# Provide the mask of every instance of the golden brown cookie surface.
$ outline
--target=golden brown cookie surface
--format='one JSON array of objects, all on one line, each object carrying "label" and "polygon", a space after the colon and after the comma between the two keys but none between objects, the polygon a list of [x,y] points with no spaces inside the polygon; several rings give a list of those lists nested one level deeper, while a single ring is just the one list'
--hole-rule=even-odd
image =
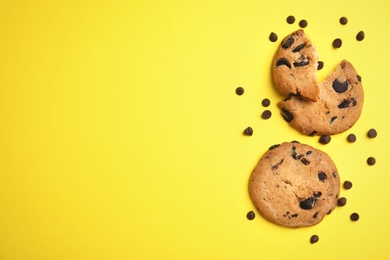
[{"label": "golden brown cookie surface", "polygon": [[340,181],[337,169],[330,157],[325,153],[308,145],[297,143],[285,143],[273,146],[261,158],[251,175],[249,182],[249,194],[255,206],[263,217],[272,222],[279,225],[293,228],[314,225],[318,223],[329,213],[336,207],[340,189]]}]

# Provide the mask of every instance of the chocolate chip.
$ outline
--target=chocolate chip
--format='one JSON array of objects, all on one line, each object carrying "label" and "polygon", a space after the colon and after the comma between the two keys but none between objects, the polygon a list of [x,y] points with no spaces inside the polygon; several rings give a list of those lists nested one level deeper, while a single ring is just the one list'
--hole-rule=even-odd
[{"label": "chocolate chip", "polygon": [[332,44],[334,48],[340,48],[342,45],[342,40],[338,38],[336,38],[333,42]]},{"label": "chocolate chip", "polygon": [[377,160],[373,157],[369,157],[367,160],[367,164],[371,166],[374,165],[375,165],[376,161]]},{"label": "chocolate chip", "polygon": [[351,106],[356,106],[357,104],[357,102],[355,98],[351,98],[349,99],[344,99],[338,106],[339,109],[347,108],[350,107],[351,103],[353,105]]},{"label": "chocolate chip", "polygon": [[263,111],[263,112],[261,116],[263,119],[268,119],[272,116],[272,112],[270,110],[267,110]]},{"label": "chocolate chip", "polygon": [[235,91],[238,96],[239,94],[239,96],[244,94],[244,88],[242,87],[237,87]]},{"label": "chocolate chip", "polygon": [[[300,142],[296,140],[292,140],[294,141],[291,141],[291,143],[300,143]],[[295,151],[295,147],[293,147],[294,149]]]},{"label": "chocolate chip", "polygon": [[337,116],[335,116],[330,119],[330,124],[332,124],[337,118]]},{"label": "chocolate chip", "polygon": [[284,108],[282,108],[282,115],[285,120],[289,123],[294,119],[293,114],[288,110]]},{"label": "chocolate chip", "polygon": [[303,158],[300,160],[302,164],[306,165],[310,164],[310,161],[305,158]]},{"label": "chocolate chip", "polygon": [[272,42],[276,42],[278,39],[277,33],[276,35],[274,32],[271,32],[269,36],[269,40]]},{"label": "chocolate chip", "polygon": [[253,134],[253,129],[251,127],[247,127],[244,131],[243,134],[248,136],[252,136]]},{"label": "chocolate chip", "polygon": [[325,181],[327,179],[327,175],[323,172],[319,172],[318,175],[318,179],[321,181]]},{"label": "chocolate chip", "polygon": [[300,67],[307,66],[309,63],[309,61],[301,60],[303,61],[295,62],[293,63],[294,67]]},{"label": "chocolate chip", "polygon": [[316,203],[316,198],[312,197],[307,198],[306,200],[300,201],[299,205],[301,209],[308,210],[312,209]]},{"label": "chocolate chip", "polygon": [[274,144],[276,145],[272,145],[269,149],[270,150],[272,150],[280,146],[280,144]]},{"label": "chocolate chip", "polygon": [[346,205],[347,201],[348,200],[344,197],[342,197],[338,199],[337,204],[337,205],[342,207]]},{"label": "chocolate chip", "polygon": [[262,100],[262,106],[267,107],[269,106],[271,102],[270,101],[270,100],[266,98]]},{"label": "chocolate chip", "polygon": [[358,221],[359,219],[360,218],[358,213],[352,213],[350,216],[351,221]]},{"label": "chocolate chip", "polygon": [[331,141],[331,137],[328,135],[323,135],[319,138],[319,142],[322,144],[327,144]]},{"label": "chocolate chip", "polygon": [[291,15],[289,16],[288,16],[286,20],[288,24],[293,24],[295,21],[295,17]]},{"label": "chocolate chip", "polygon": [[351,142],[352,143],[356,141],[356,136],[353,134],[349,134],[347,138],[348,142]]},{"label": "chocolate chip", "polygon": [[318,198],[322,196],[322,192],[318,192],[316,193],[315,193],[312,195],[316,198]]},{"label": "chocolate chip", "polygon": [[368,137],[371,138],[375,138],[377,135],[377,133],[375,129],[370,129],[367,134]]},{"label": "chocolate chip", "polygon": [[284,58],[280,58],[276,63],[276,67],[283,65],[287,66],[290,70],[291,69],[291,65],[289,61],[288,60]]},{"label": "chocolate chip", "polygon": [[313,216],[313,218],[317,218],[317,216],[319,212],[316,212]]},{"label": "chocolate chip", "polygon": [[365,37],[365,33],[362,31],[358,32],[358,34],[356,35],[356,39],[359,41],[362,41]]},{"label": "chocolate chip", "polygon": [[287,48],[291,47],[291,46],[294,42],[294,38],[290,36],[290,37],[285,40],[286,41],[282,43],[282,47],[283,49],[287,49]]},{"label": "chocolate chip", "polygon": [[312,132],[307,135],[309,136],[313,136],[318,132],[316,131],[312,131]]},{"label": "chocolate chip", "polygon": [[249,211],[246,216],[248,220],[253,220],[255,217],[255,213],[253,211]]},{"label": "chocolate chip", "polygon": [[293,52],[298,52],[304,48],[305,47],[305,43],[304,43],[302,44],[301,44],[296,47],[291,51]]},{"label": "chocolate chip", "polygon": [[308,22],[307,21],[303,19],[303,21],[302,19],[299,23],[299,26],[302,28],[306,28],[308,24]]},{"label": "chocolate chip", "polygon": [[306,152],[306,156],[310,156],[308,155],[312,154],[312,151],[310,150]]},{"label": "chocolate chip", "polygon": [[356,76],[358,81],[361,82],[361,77],[362,76],[358,75]]},{"label": "chocolate chip", "polygon": [[298,217],[298,213],[294,214],[290,216],[294,218]]},{"label": "chocolate chip", "polygon": [[340,24],[345,25],[348,23],[348,19],[345,17],[341,17],[339,20]]},{"label": "chocolate chip", "polygon": [[318,61],[317,64],[317,70],[321,70],[323,68],[324,64],[324,62],[322,61]]},{"label": "chocolate chip", "polygon": [[345,181],[343,184],[344,189],[348,190],[352,188],[353,185],[352,182],[349,181]]},{"label": "chocolate chip", "polygon": [[312,235],[310,239],[310,243],[313,244],[318,242],[319,240],[319,239],[318,235]]},{"label": "chocolate chip", "polygon": [[335,79],[332,84],[333,89],[338,93],[343,93],[348,90],[348,81],[341,82],[337,80],[339,79]]},{"label": "chocolate chip", "polygon": [[329,210],[327,213],[328,215],[332,213],[332,210]]}]

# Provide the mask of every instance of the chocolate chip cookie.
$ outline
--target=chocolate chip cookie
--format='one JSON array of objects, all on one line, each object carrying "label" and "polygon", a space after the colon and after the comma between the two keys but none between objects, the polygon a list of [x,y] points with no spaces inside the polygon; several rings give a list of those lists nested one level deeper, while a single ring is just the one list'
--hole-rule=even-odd
[{"label": "chocolate chip cookie", "polygon": [[314,225],[318,223],[336,207],[340,189],[340,181],[337,169],[330,157],[325,153],[308,145],[297,143],[296,142],[290,143],[285,142],[279,145],[271,146],[267,152],[261,158],[250,177],[249,184],[249,191],[250,197],[258,211],[263,217],[272,222],[279,225],[293,228]]},{"label": "chocolate chip cookie", "polygon": [[359,118],[361,114],[364,100],[364,93],[360,77],[351,63],[344,59],[336,68],[333,72],[329,74],[325,81],[320,84],[320,93],[318,101],[314,102],[308,101],[298,96],[292,96],[286,100],[278,103],[278,107],[281,109],[283,117],[289,124],[300,132],[306,135],[330,135],[339,133],[347,130],[353,126]]},{"label": "chocolate chip cookie", "polygon": [[279,48],[274,57],[272,67],[273,80],[276,86],[280,91],[282,93],[286,95],[300,95],[302,98],[314,101],[318,100],[319,90],[319,85],[318,85],[316,72],[317,68],[318,55],[315,47],[302,29],[301,29],[294,32],[283,39]]}]

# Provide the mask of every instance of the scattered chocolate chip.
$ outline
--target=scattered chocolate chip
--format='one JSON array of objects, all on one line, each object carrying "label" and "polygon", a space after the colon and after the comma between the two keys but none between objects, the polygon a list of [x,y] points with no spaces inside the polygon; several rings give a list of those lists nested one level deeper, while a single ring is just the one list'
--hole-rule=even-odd
[{"label": "scattered chocolate chip", "polygon": [[375,165],[376,161],[377,160],[373,157],[369,157],[367,160],[367,164],[371,166],[374,165]]},{"label": "scattered chocolate chip", "polygon": [[356,76],[358,81],[361,82],[361,80],[362,80],[360,75],[358,75]]},{"label": "scattered chocolate chip", "polygon": [[357,104],[357,102],[355,98],[351,98],[349,99],[344,99],[338,106],[339,109],[347,108],[350,107],[351,103],[353,105],[351,106],[356,106]]},{"label": "scattered chocolate chip", "polygon": [[377,133],[375,129],[370,129],[367,134],[368,137],[371,138],[375,138],[377,135]]},{"label": "scattered chocolate chip", "polygon": [[304,48],[305,47],[305,43],[304,43],[302,44],[301,44],[296,47],[291,51],[293,52],[298,52]]},{"label": "scattered chocolate chip", "polygon": [[338,38],[336,38],[333,42],[332,44],[334,48],[340,48],[342,45],[342,40]]},{"label": "scattered chocolate chip", "polygon": [[316,198],[318,198],[322,196],[322,192],[318,192],[312,195]]},{"label": "scattered chocolate chip", "polygon": [[317,212],[311,217],[316,218],[317,218],[317,216],[319,212]]},{"label": "scattered chocolate chip", "polygon": [[244,94],[244,88],[242,87],[237,87],[235,91],[238,96],[239,94],[239,96]]},{"label": "scattered chocolate chip", "polygon": [[294,214],[290,216],[294,218],[298,217],[298,213]]},{"label": "scattered chocolate chip", "polygon": [[291,47],[291,46],[294,42],[294,38],[290,37],[288,38],[282,43],[282,47],[283,49],[287,49],[287,48]]},{"label": "scattered chocolate chip", "polygon": [[324,64],[324,62],[322,61],[318,61],[317,64],[317,70],[321,70],[323,68]]},{"label": "scattered chocolate chip", "polygon": [[262,100],[262,106],[267,107],[269,106],[271,102],[270,101],[270,100],[266,98]]},{"label": "scattered chocolate chip", "polygon": [[346,205],[347,201],[348,200],[344,197],[342,197],[338,199],[337,204],[338,206],[342,206],[341,207]]},{"label": "scattered chocolate chip", "polygon": [[280,58],[276,63],[276,67],[283,65],[287,66],[290,70],[291,69],[291,65],[289,61],[288,60],[284,58]]},{"label": "scattered chocolate chip", "polygon": [[309,63],[308,59],[307,61],[303,60],[302,61],[296,62],[293,63],[294,67],[300,67],[307,66]]},{"label": "scattered chocolate chip", "polygon": [[249,211],[246,216],[248,220],[253,220],[255,217],[255,213],[253,211]]},{"label": "scattered chocolate chip", "polygon": [[268,119],[272,116],[272,112],[269,110],[264,110],[261,116],[263,119]]},{"label": "scattered chocolate chip", "polygon": [[318,179],[321,181],[323,181],[327,179],[327,175],[323,172],[319,172],[318,175]]},{"label": "scattered chocolate chip", "polygon": [[318,131],[314,131],[310,133],[309,132],[308,136],[314,136],[317,132]]},{"label": "scattered chocolate chip", "polygon": [[[300,142],[296,140],[292,140],[294,141],[291,141],[291,143],[300,143]],[[295,146],[294,149],[295,151]]]},{"label": "scattered chocolate chip", "polygon": [[348,142],[352,143],[356,141],[356,136],[353,134],[349,134],[347,138]]},{"label": "scattered chocolate chip", "polygon": [[295,21],[295,17],[293,15],[289,15],[291,16],[288,16],[286,20],[288,24],[293,24]]},{"label": "scattered chocolate chip", "polygon": [[348,19],[345,17],[341,17],[339,20],[340,24],[345,25],[348,23]]},{"label": "scattered chocolate chip", "polygon": [[347,190],[351,189],[353,185],[352,182],[348,181],[345,181],[343,184],[344,189],[348,189]]},{"label": "scattered chocolate chip", "polygon": [[327,144],[331,141],[331,137],[328,135],[323,135],[319,138],[319,142],[322,144]]},{"label": "scattered chocolate chip", "polygon": [[243,134],[248,136],[252,136],[253,134],[253,129],[251,127],[247,127],[244,131]]},{"label": "scattered chocolate chip", "polygon": [[282,108],[282,115],[285,120],[289,123],[294,119],[293,114],[288,110],[284,108]]},{"label": "scattered chocolate chip", "polygon": [[313,244],[318,242],[319,240],[319,239],[318,235],[312,235],[310,239],[310,243]]},{"label": "scattered chocolate chip", "polygon": [[310,161],[305,158],[303,158],[300,160],[302,164],[307,165],[311,164],[310,163]]},{"label": "scattered chocolate chip", "polygon": [[269,149],[270,150],[272,150],[280,146],[280,144],[274,144],[276,145],[272,145]]},{"label": "scattered chocolate chip", "polygon": [[312,209],[313,207],[316,203],[317,199],[313,197],[310,197],[305,200],[301,201],[300,201],[299,205],[301,209],[308,210]]},{"label": "scattered chocolate chip", "polygon": [[308,22],[307,21],[303,19],[303,21],[302,19],[299,23],[299,26],[302,28],[306,28],[308,24]]},{"label": "scattered chocolate chip", "polygon": [[327,213],[328,215],[332,213],[332,210],[329,210]]},{"label": "scattered chocolate chip", "polygon": [[362,31],[358,32],[358,34],[356,35],[356,39],[359,41],[362,41],[365,37],[365,33]]},{"label": "scattered chocolate chip", "polygon": [[308,155],[312,154],[312,151],[310,150],[306,152],[306,156],[310,156]]},{"label": "scattered chocolate chip", "polygon": [[271,32],[269,36],[269,40],[272,42],[276,42],[278,39],[277,33],[276,35],[274,32]]},{"label": "scattered chocolate chip", "polygon": [[342,93],[348,90],[348,81],[341,82],[337,80],[339,79],[335,79],[332,84],[333,89],[338,93]]},{"label": "scattered chocolate chip", "polygon": [[350,216],[351,221],[358,221],[359,219],[359,214],[357,213],[352,213]]}]

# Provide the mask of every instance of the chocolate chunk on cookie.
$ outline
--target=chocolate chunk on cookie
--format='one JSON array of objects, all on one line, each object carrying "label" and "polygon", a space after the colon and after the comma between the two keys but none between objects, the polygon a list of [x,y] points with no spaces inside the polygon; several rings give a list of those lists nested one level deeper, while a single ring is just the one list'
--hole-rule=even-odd
[{"label": "chocolate chunk on cookie", "polygon": [[331,211],[336,207],[340,189],[340,181],[337,169],[330,157],[325,153],[308,145],[299,143],[289,143],[285,142],[280,145],[273,145],[262,157],[255,168],[250,177],[249,184],[249,191],[250,197],[260,214],[266,219],[278,225],[295,228],[297,227],[310,226],[317,224]]},{"label": "chocolate chunk on cookie", "polygon": [[318,55],[315,47],[302,29],[301,29],[294,32],[283,39],[279,48],[274,57],[272,67],[273,80],[276,86],[280,91],[282,93],[286,95],[299,95],[308,100],[315,101],[318,99],[319,91],[319,87],[316,76]]},{"label": "chocolate chunk on cookie", "polygon": [[308,101],[300,97],[293,96],[286,100],[278,103],[278,107],[281,109],[282,115],[290,125],[305,135],[330,135],[339,133],[347,130],[353,126],[361,115],[364,99],[364,94],[361,82],[356,71],[350,62],[343,60],[336,68],[321,84],[319,99],[315,102]]}]

